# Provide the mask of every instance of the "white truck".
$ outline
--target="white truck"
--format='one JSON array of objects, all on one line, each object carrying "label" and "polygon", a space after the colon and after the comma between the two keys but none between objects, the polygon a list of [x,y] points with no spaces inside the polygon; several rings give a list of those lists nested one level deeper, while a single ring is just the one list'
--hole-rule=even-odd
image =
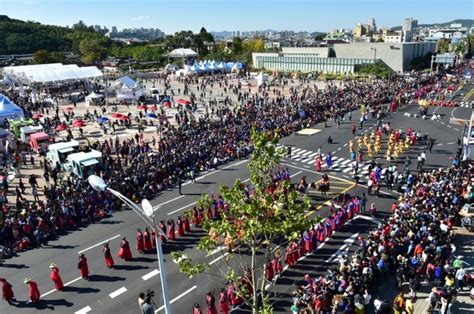
[{"label": "white truck", "polygon": [[63,170],[67,163],[67,157],[72,154],[77,153],[79,148],[79,142],[75,140],[72,140],[68,142],[62,142],[56,143],[49,145],[47,154],[47,158],[55,167],[58,162]]},{"label": "white truck", "polygon": [[66,170],[72,173],[80,178],[87,178],[88,176],[93,174],[97,164],[101,161],[102,157],[102,153],[96,150],[92,150],[89,152],[81,152],[70,154],[67,158]]}]

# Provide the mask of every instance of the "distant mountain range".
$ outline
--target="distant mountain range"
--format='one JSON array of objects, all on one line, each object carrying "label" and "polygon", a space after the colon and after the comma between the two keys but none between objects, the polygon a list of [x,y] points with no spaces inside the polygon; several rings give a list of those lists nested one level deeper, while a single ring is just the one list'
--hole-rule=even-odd
[{"label": "distant mountain range", "polygon": [[[462,24],[463,27],[467,27],[468,29],[473,26],[474,26],[474,20],[472,19],[458,19],[448,22],[440,23],[422,24],[418,24],[418,27],[422,28],[429,27],[447,27],[451,24],[455,23]],[[401,30],[403,26],[397,26],[390,28],[393,30]]]}]

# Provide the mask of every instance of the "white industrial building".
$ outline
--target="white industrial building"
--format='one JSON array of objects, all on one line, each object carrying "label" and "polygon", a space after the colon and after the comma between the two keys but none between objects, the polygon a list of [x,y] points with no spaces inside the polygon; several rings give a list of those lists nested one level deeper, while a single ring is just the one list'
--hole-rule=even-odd
[{"label": "white industrial building", "polygon": [[409,43],[348,43],[334,44],[333,50],[336,57],[330,57],[330,48],[325,47],[301,48],[283,48],[280,53],[252,53],[253,65],[255,68],[282,71],[320,72],[327,73],[354,73],[358,65],[367,64],[372,64],[378,62],[383,62],[396,72],[403,72],[407,70],[410,63],[415,57],[422,57],[429,53],[434,53],[436,50],[436,43],[411,42]]}]

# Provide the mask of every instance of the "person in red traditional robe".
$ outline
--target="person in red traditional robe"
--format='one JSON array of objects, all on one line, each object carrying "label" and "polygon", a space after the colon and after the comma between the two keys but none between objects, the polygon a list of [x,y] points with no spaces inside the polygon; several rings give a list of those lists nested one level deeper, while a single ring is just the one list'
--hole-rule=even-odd
[{"label": "person in red traditional robe", "polygon": [[197,303],[195,303],[193,307],[193,311],[192,314],[202,314],[202,312],[199,304]]},{"label": "person in red traditional robe", "polygon": [[114,265],[114,261],[112,257],[108,243],[104,243],[103,247],[103,251],[105,264],[108,268],[112,268]]},{"label": "person in red traditional robe", "polygon": [[125,237],[121,240],[120,248],[117,255],[126,261],[130,260],[132,258],[132,254],[130,248],[129,242],[127,241]]},{"label": "person in red traditional robe", "polygon": [[156,247],[156,233],[155,226],[152,230],[151,235],[151,244],[153,249],[157,248]]},{"label": "person in red traditional robe", "polygon": [[153,247],[152,245],[151,236],[149,231],[147,227],[146,226],[144,233],[143,231],[144,246],[146,251],[150,251]]},{"label": "person in red traditional robe", "polygon": [[318,156],[315,161],[315,168],[317,172],[321,172],[321,158]]},{"label": "person in red traditional robe", "polygon": [[53,282],[56,290],[61,291],[63,290],[64,286],[61,278],[59,272],[60,271],[56,264],[54,263],[52,263],[49,267],[51,270],[50,274],[50,278]]},{"label": "person in red traditional robe", "polygon": [[283,267],[281,261],[281,251],[278,249],[275,253],[273,260],[272,258],[272,263],[274,271],[274,272],[276,275],[280,275],[283,271]]},{"label": "person in red traditional robe", "polygon": [[40,293],[37,283],[28,278],[26,278],[24,282],[25,283],[29,285],[29,294],[30,302],[33,303],[37,303],[40,299],[41,294]]},{"label": "person in red traditional robe", "polygon": [[8,304],[12,305],[14,301],[16,301],[15,297],[14,296],[14,292],[13,292],[11,284],[5,279],[4,278],[0,278],[0,282],[2,287],[2,299],[8,302]]},{"label": "person in red traditional robe", "polygon": [[224,288],[220,290],[219,297],[219,307],[222,314],[229,314],[229,309],[230,311],[229,304],[229,300],[227,292]]},{"label": "person in red traditional robe", "polygon": [[143,237],[143,235],[140,229],[137,229],[137,233],[136,237],[137,243],[136,247],[138,252],[141,253],[143,253],[145,250],[145,245]]},{"label": "person in red traditional robe", "polygon": [[272,282],[274,277],[274,272],[271,261],[268,261],[265,265],[265,278],[268,282]]},{"label": "person in red traditional robe", "polygon": [[184,227],[184,231],[186,232],[190,232],[191,230],[190,225],[190,221],[188,217],[186,216],[184,216],[183,221]]},{"label": "person in red traditional robe", "polygon": [[286,251],[285,262],[290,268],[295,262],[294,257],[292,244],[290,244],[287,248]]},{"label": "person in red traditional robe", "polygon": [[86,280],[90,279],[89,278],[89,271],[88,266],[87,259],[84,254],[80,254],[79,257],[78,269],[80,270],[81,277]]},{"label": "person in red traditional robe", "polygon": [[164,222],[165,221],[160,221],[159,226],[159,227],[163,232],[162,234],[160,231],[160,239],[162,243],[166,243],[167,240],[165,236],[163,235],[166,234],[167,234],[167,228]]},{"label": "person in red traditional robe", "polygon": [[206,296],[207,314],[218,314],[217,309],[215,303],[215,299],[213,295],[213,292],[208,292],[206,295]]},{"label": "person in red traditional robe", "polygon": [[170,240],[174,240],[176,239],[175,232],[175,224],[174,220],[171,219],[167,221],[168,227],[167,235]]},{"label": "person in red traditional robe", "polygon": [[177,221],[177,232],[180,237],[184,236],[184,226],[180,216],[178,216]]}]

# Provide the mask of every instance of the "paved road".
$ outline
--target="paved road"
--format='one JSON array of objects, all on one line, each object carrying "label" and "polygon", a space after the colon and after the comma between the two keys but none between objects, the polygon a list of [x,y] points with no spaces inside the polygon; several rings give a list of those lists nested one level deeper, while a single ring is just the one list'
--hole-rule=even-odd
[{"label": "paved road", "polygon": [[[156,290],[155,301],[159,308],[162,304],[159,278],[156,268],[156,258],[154,254],[138,255],[134,248],[136,228],[144,228],[144,223],[131,211],[125,210],[83,230],[73,232],[51,242],[49,247],[25,252],[1,265],[1,276],[11,281],[18,300],[27,300],[27,288],[23,281],[24,277],[30,277],[37,281],[44,300],[38,306],[22,303],[16,308],[0,302],[0,313],[37,313],[40,308],[41,312],[70,313],[139,313],[137,302],[138,293],[147,289]],[[314,126],[321,132],[311,136],[291,136],[282,140],[281,145],[294,145],[292,157],[286,161],[295,182],[305,174],[311,181],[321,179],[321,174],[314,171],[313,160],[320,145],[323,153],[334,152],[336,166],[332,170],[322,169],[332,176],[331,181],[340,184],[340,190],[353,195],[360,194],[367,189],[362,185],[354,186],[348,180],[347,161],[349,156],[347,144],[353,137],[350,130],[352,122],[345,121],[339,130],[331,121],[326,129],[323,125]],[[169,292],[174,313],[190,313],[193,302],[199,302],[204,306],[204,295],[207,291],[223,286],[223,281],[207,275],[198,276],[191,279],[180,273],[168,254],[172,250],[181,250],[195,261],[207,261],[211,266],[211,271],[219,271],[222,261],[222,250],[209,256],[196,250],[195,246],[201,234],[198,230],[194,231],[172,244],[165,245],[166,265],[168,270]],[[230,185],[238,178],[248,180],[247,160],[238,160],[201,176],[195,184],[187,183],[183,185],[184,196],[179,196],[176,190],[165,192],[151,203],[158,207],[159,219],[175,218],[183,211],[193,205],[202,193],[216,193],[220,184]],[[437,139],[433,154],[428,154],[426,168],[449,165],[449,157],[455,153],[457,146],[456,142],[462,130],[459,126],[448,124],[453,108],[430,108],[429,115],[433,113],[441,115],[439,122],[406,116],[405,112],[414,114],[418,110],[417,106],[410,106],[388,118],[393,126],[406,129],[410,126]],[[295,282],[301,280],[305,271],[319,272],[330,266],[336,254],[344,244],[351,249],[348,241],[355,233],[364,234],[374,225],[374,221],[365,217],[360,217],[345,227],[322,247],[316,256],[309,256],[294,268],[285,272],[274,289],[283,295],[274,303],[279,312],[287,309],[287,296]],[[122,236],[128,237],[133,248],[134,259],[129,262],[116,261],[118,266],[109,270],[104,266],[101,243],[109,240],[112,251],[116,254]],[[52,291],[53,286],[49,278],[49,264],[54,261],[60,267],[63,280],[67,287],[63,292]],[[88,258],[92,277],[88,282],[78,278],[77,257],[78,252],[84,252]],[[369,202],[375,201],[382,214],[399,194],[384,190],[379,199],[370,197]],[[309,196],[319,209],[316,214],[327,216],[328,207],[321,207],[327,199],[323,199],[315,192]],[[455,113],[461,118],[471,113],[458,108]],[[409,153],[414,158],[424,148],[415,147]],[[367,131],[374,125],[374,121],[368,121],[362,132]],[[328,145],[327,138],[330,134],[336,143]],[[357,123],[359,114],[354,112],[353,121]],[[234,312],[245,312],[242,308]],[[384,157],[379,160],[384,164]]]}]

